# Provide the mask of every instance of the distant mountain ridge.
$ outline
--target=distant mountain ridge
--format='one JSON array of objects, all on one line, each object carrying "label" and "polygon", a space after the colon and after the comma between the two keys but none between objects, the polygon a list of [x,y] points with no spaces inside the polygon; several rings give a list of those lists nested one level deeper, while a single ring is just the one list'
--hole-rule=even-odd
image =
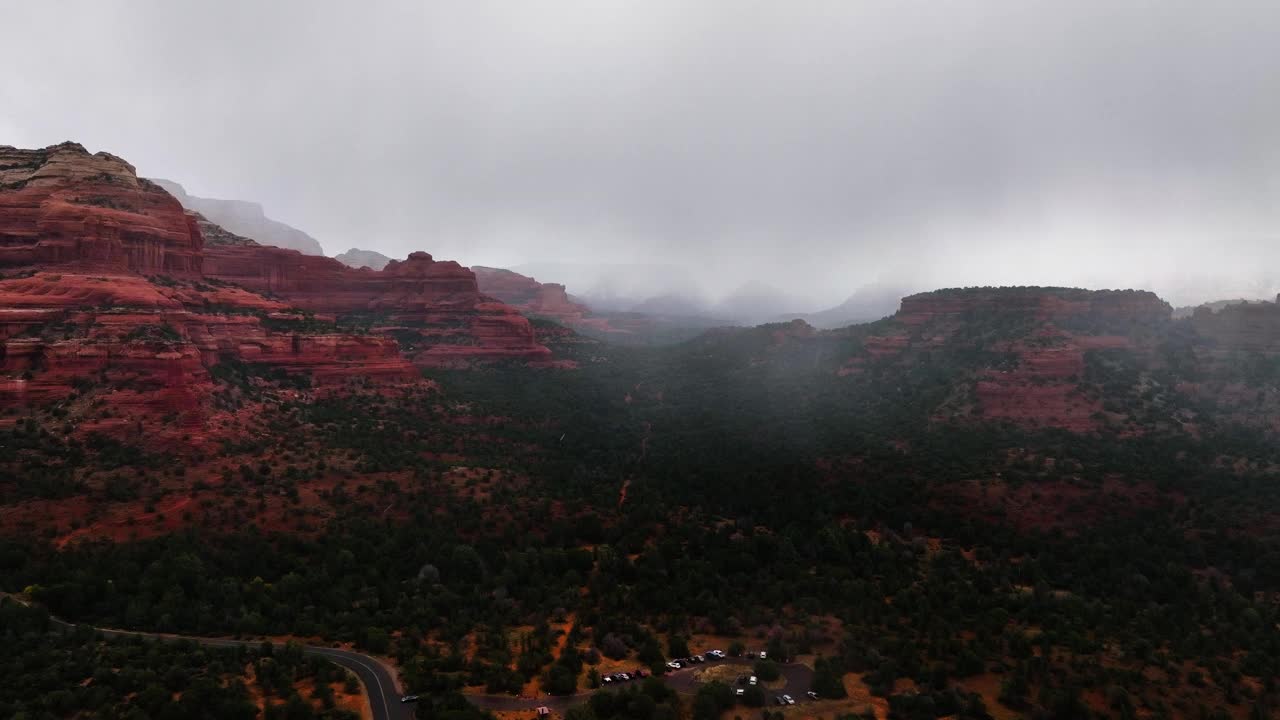
[{"label": "distant mountain ridge", "polygon": [[1256,298],[1255,299],[1237,298],[1227,299],[1207,302],[1196,305],[1190,305],[1175,307],[1173,315],[1174,318],[1181,318],[1190,317],[1202,309],[1216,313],[1228,307],[1253,303],[1268,302],[1264,299]]},{"label": "distant mountain ridge", "polygon": [[350,267],[358,269],[362,267],[368,267],[374,270],[382,270],[393,259],[376,251],[351,248],[345,252],[334,256],[336,260]]},{"label": "distant mountain ridge", "polygon": [[909,295],[913,292],[900,287],[873,286],[859,289],[839,305],[818,312],[783,314],[775,315],[773,319],[777,321],[800,319],[819,329],[835,329],[857,324],[872,322],[894,314],[897,310],[901,299]]},{"label": "distant mountain ridge", "polygon": [[317,240],[303,231],[266,216],[261,204],[247,201],[206,198],[189,195],[181,184],[166,179],[154,178],[150,180],[177,198],[184,208],[198,212],[212,222],[232,233],[252,239],[259,244],[297,250],[303,254],[323,256],[325,251]]}]

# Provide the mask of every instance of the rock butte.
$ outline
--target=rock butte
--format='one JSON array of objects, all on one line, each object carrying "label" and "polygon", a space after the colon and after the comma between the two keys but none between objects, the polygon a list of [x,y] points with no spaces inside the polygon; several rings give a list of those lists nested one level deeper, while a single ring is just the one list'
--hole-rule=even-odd
[{"label": "rock butte", "polygon": [[[174,427],[199,427],[214,385],[208,370],[228,361],[258,364],[308,376],[321,388],[354,379],[379,383],[419,382],[418,365],[460,365],[491,359],[546,360],[551,351],[536,342],[529,322],[516,309],[480,293],[474,273],[456,263],[417,253],[380,271],[351,269],[332,259],[259,244],[222,229],[183,207],[157,184],[138,178],[132,165],[107,153],[90,154],[77,143],[65,143],[40,150],[0,147],[0,280],[0,407],[65,400],[80,387],[101,383],[112,388],[111,404],[129,414],[166,414],[182,418]],[[341,321],[357,316],[369,330],[364,334],[341,331]]]},{"label": "rock butte", "polygon": [[548,318],[573,327],[588,328],[606,332],[612,330],[605,318],[592,317],[590,308],[569,298],[565,286],[557,283],[541,283],[530,277],[505,269],[475,266],[473,270],[478,280],[481,291],[517,308],[528,315]]},{"label": "rock butte", "polygon": [[1029,428],[1057,428],[1079,433],[1100,428],[1102,404],[1079,390],[1085,369],[1087,351],[1122,348],[1146,353],[1150,348],[1136,346],[1131,338],[1090,329],[1091,321],[1123,322],[1152,327],[1171,321],[1172,308],[1153,293],[1142,291],[1092,291],[1061,288],[976,288],[923,293],[903,298],[900,309],[888,322],[884,330],[863,339],[864,357],[853,358],[837,372],[841,375],[859,375],[868,363],[895,358],[911,351],[963,346],[978,340],[963,337],[973,319],[1001,317],[1024,320],[1034,328],[1027,337],[1014,341],[998,341],[982,348],[1014,357],[1011,369],[988,369],[972,380],[969,402],[953,402],[939,410],[939,419],[968,418],[1010,422]]},{"label": "rock butte", "polygon": [[414,329],[425,344],[413,354],[414,361],[427,365],[452,364],[470,359],[512,358],[538,360],[549,358],[550,351],[536,342],[529,322],[516,309],[480,293],[474,272],[453,261],[436,261],[426,252],[414,252],[405,261],[392,261],[381,271],[349,268],[333,258],[304,255],[296,251],[266,246],[220,246],[209,248],[205,255],[207,276],[287,300],[292,306],[305,310],[332,314],[383,313],[391,329]]},{"label": "rock butte", "polygon": [[178,201],[154,183],[137,177],[133,167],[118,157],[102,152],[90,155],[80,144],[65,143],[40,150],[23,150],[0,145],[0,270],[17,267],[70,266],[184,276],[200,276],[203,242],[194,218],[187,215]]}]

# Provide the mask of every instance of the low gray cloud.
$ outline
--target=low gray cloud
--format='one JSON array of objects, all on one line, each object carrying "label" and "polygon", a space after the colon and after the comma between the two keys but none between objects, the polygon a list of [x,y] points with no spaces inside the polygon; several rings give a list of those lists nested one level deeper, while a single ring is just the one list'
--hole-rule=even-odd
[{"label": "low gray cloud", "polygon": [[1280,139],[1280,6],[1273,3],[1137,2],[751,2],[184,3],[140,1],[27,4],[5,8],[5,67],[0,72],[0,143],[42,147],[68,138],[127,157],[145,174],[176,179],[197,195],[258,200],[273,215],[318,237],[332,254],[354,245],[398,256],[419,248],[472,265],[672,263],[690,268],[713,296],[755,278],[821,304],[874,280],[927,286],[1002,283],[1153,287],[1180,301],[1251,288],[1273,292],[1280,276]]}]

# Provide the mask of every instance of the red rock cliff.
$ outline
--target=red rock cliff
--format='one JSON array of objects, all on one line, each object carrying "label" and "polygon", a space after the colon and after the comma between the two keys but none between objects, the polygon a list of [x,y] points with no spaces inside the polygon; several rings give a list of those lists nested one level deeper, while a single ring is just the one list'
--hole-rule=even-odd
[{"label": "red rock cliff", "polygon": [[194,219],[187,216],[176,199],[151,182],[139,179],[130,164],[108,153],[90,154],[79,144],[65,143],[38,150],[24,150],[0,145],[0,268],[23,268],[69,266],[191,276],[200,274],[202,239]]},{"label": "red rock cliff", "polygon": [[1006,288],[986,288],[944,289],[905,297],[895,318],[906,325],[920,325],[939,320],[952,320],[976,313],[1021,313],[1045,320],[1090,317],[1124,319],[1154,323],[1169,320],[1172,315],[1172,307],[1152,292],[1132,290],[1085,290],[1069,288],[1010,287]]},{"label": "red rock cliff", "polygon": [[[225,363],[233,372],[258,373],[261,367],[309,377],[313,386],[340,384],[357,377],[364,383],[421,383],[418,365],[466,364],[476,359],[545,359],[551,352],[536,342],[529,322],[512,308],[480,293],[473,273],[452,261],[439,262],[420,252],[379,272],[350,269],[331,259],[257,244],[230,234],[183,208],[161,188],[138,178],[130,164],[106,153],[91,154],[70,143],[40,150],[0,149],[0,271],[0,331],[0,409],[17,405],[80,403],[81,429],[129,421],[132,433],[145,434],[132,423],[170,417],[156,427],[156,437],[201,427],[213,410],[214,370]],[[223,242],[204,246],[201,222]]]},{"label": "red rock cliff", "polygon": [[1153,329],[1168,326],[1173,309],[1153,293],[1142,291],[1095,291],[1066,288],[1013,287],[942,290],[909,296],[881,331],[862,339],[863,351],[840,368],[839,375],[857,375],[874,363],[891,362],[911,363],[915,351],[979,350],[989,354],[994,364],[979,370],[934,413],[937,420],[976,419],[1012,422],[1030,428],[1054,427],[1080,433],[1095,430],[1108,420],[1101,402],[1084,384],[1087,354],[1091,350],[1119,350],[1145,354],[1151,351],[1142,338]]},{"label": "red rock cliff", "polygon": [[1215,353],[1252,352],[1270,355],[1280,354],[1280,296],[1275,302],[1252,302],[1229,305],[1216,311],[1206,308],[1199,308],[1193,313],[1190,322],[1200,336],[1208,340],[1210,351]]},{"label": "red rock cliff", "polygon": [[551,351],[536,342],[531,326],[515,309],[480,293],[475,273],[453,261],[435,261],[429,253],[415,252],[403,261],[390,261],[383,270],[353,269],[331,258],[302,255],[296,251],[264,246],[222,246],[206,249],[205,274],[281,299],[304,310],[341,315],[372,314],[376,329],[417,337],[410,343],[413,360],[424,365],[453,364],[466,359],[520,358],[545,359]]},{"label": "red rock cliff", "polygon": [[581,322],[591,311],[586,306],[571,300],[568,296],[564,285],[555,283],[541,283],[530,277],[504,269],[475,266],[473,270],[478,280],[481,291],[530,314],[548,317],[569,324]]},{"label": "red rock cliff", "polygon": [[383,383],[417,382],[419,374],[392,338],[344,333],[313,326],[282,304],[238,288],[210,285],[200,281],[172,281],[162,285],[135,274],[99,275],[43,272],[0,280],[0,407],[67,401],[80,389],[93,388],[106,393],[112,413],[142,419],[149,415],[177,414],[184,428],[199,427],[208,413],[208,399],[214,388],[208,369],[227,361],[252,363],[306,375],[319,387],[357,378]]}]

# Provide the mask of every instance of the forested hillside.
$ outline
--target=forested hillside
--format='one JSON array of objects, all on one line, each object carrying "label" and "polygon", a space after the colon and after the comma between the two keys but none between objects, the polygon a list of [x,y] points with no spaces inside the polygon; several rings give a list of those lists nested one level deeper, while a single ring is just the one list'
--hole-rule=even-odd
[{"label": "forested hillside", "polygon": [[297,648],[264,643],[260,648],[210,649],[188,642],[161,642],[136,639],[105,640],[87,626],[68,631],[53,627],[46,613],[0,597],[0,638],[6,651],[0,656],[0,716],[17,720],[66,717],[139,718],[205,718],[221,720],[264,718],[268,720],[357,720],[363,700],[355,677],[324,659],[304,658]]},{"label": "forested hillside", "polygon": [[[116,526],[56,527],[25,516],[32,533],[7,535],[0,558],[4,583],[69,618],[166,632],[280,634],[346,641],[395,658],[409,684],[439,698],[422,713],[455,712],[454,692],[568,691],[589,686],[610,663],[641,664],[661,673],[674,641],[771,643],[780,655],[820,655],[841,688],[904,717],[931,717],[967,707],[964,717],[1269,717],[1276,706],[1280,651],[1280,558],[1274,417],[1276,365],[1268,354],[1206,339],[1218,318],[1174,322],[1151,296],[1029,289],[942,293],[909,299],[895,318],[823,334],[798,323],[719,331],[671,348],[622,348],[539,325],[540,340],[577,365],[572,371],[510,364],[425,371],[427,390],[393,393],[351,385],[341,393],[290,393],[288,378],[257,377],[238,396],[256,409],[258,433],[222,447],[236,463],[212,478],[181,471],[182,450],[159,456],[119,443],[76,443],[49,414],[27,413],[5,436],[30,465],[65,457],[68,480],[7,507],[8,516],[85,497],[96,508],[144,497],[156,510]],[[163,510],[179,487],[187,500],[177,518]]]}]

